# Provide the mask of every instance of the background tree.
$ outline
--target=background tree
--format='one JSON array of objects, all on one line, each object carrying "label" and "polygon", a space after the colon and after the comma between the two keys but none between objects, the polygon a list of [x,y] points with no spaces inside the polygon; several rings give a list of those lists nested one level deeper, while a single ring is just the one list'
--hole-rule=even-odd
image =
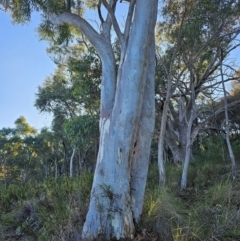
[{"label": "background tree", "polygon": [[58,134],[51,131],[44,127],[36,137],[35,146],[39,161],[42,164],[37,166],[38,173],[41,174],[41,181],[45,178],[53,176],[57,179],[61,173],[61,166],[63,161],[63,157],[61,149],[63,148],[61,142],[62,144],[62,141]]},{"label": "background tree", "polygon": [[[99,110],[100,92],[99,88],[101,75],[101,63],[94,51],[83,54],[80,50],[81,60],[74,58],[71,53],[78,51],[72,46],[68,51],[69,57],[65,59],[65,62],[61,62],[58,69],[54,75],[46,79],[43,85],[38,88],[37,98],[35,105],[41,112],[48,112],[53,114],[54,118],[52,127],[55,134],[58,133],[58,135],[62,140],[64,153],[64,170],[69,170],[69,175],[73,176],[73,161],[77,152],[79,172],[82,169],[84,160],[88,159],[89,161],[88,165],[94,167],[95,163],[91,159],[91,163],[87,155],[91,157],[90,150],[95,145],[97,145],[98,136],[98,132],[96,129],[96,120],[99,115]],[[69,168],[65,166],[68,162]],[[71,149],[71,153],[68,151]],[[88,123],[83,122],[88,121]]]},{"label": "background tree", "polygon": [[34,167],[37,161],[36,156],[34,145],[36,130],[27,123],[25,117],[21,116],[15,121],[15,128],[4,128],[0,130],[1,140],[1,153],[3,161],[2,168],[4,172],[4,178],[6,183],[8,179],[9,180],[20,180],[24,182],[28,179],[32,178],[35,173]]},{"label": "background tree", "polygon": [[236,164],[234,154],[232,148],[232,147],[229,136],[230,133],[229,128],[229,121],[228,108],[227,95],[225,86],[224,81],[223,63],[222,55],[222,51],[223,50],[219,49],[219,58],[221,62],[220,69],[221,78],[223,91],[224,97],[224,106],[225,118],[225,122],[226,140],[228,149],[232,165],[232,173],[233,181],[237,180],[236,179],[236,174],[237,176],[236,169]]},{"label": "background tree", "polygon": [[98,126],[98,120],[96,117],[88,115],[82,115],[65,121],[64,125],[64,129],[65,135],[69,138],[71,142],[71,146],[73,147],[74,151],[70,161],[70,178],[73,174],[73,164],[75,152],[77,152],[78,160],[78,166],[79,170],[78,175],[82,172],[87,169],[87,167],[93,170],[95,165],[96,153],[99,135]]},{"label": "background tree", "polygon": [[[196,131],[201,129],[192,129],[197,122],[200,112],[196,109],[199,94],[209,97],[220,83],[217,79],[220,65],[217,48],[218,48],[219,42],[224,50],[224,59],[234,49],[239,45],[236,41],[239,30],[235,23],[237,15],[231,3],[215,2],[195,2],[188,1],[181,3],[169,1],[164,9],[167,17],[165,22],[163,22],[158,26],[165,34],[165,40],[161,34],[162,41],[164,40],[167,46],[164,57],[160,56],[159,62],[163,67],[159,69],[162,78],[160,78],[157,86],[160,97],[160,103],[165,101],[167,91],[165,83],[169,82],[169,74],[174,79],[170,81],[174,83],[171,88],[172,97],[169,106],[169,118],[166,136],[160,138],[165,138],[167,145],[170,148],[176,163],[185,163],[182,180],[182,188],[186,188],[186,182],[189,159],[191,156],[191,146],[196,137]],[[160,183],[164,181],[164,177],[161,177],[163,168],[162,150],[159,154],[159,164]],[[179,42],[179,33],[181,33],[181,41]],[[217,26],[215,19],[219,20]],[[231,80],[230,76],[226,81]],[[159,148],[159,151],[163,149]]]}]

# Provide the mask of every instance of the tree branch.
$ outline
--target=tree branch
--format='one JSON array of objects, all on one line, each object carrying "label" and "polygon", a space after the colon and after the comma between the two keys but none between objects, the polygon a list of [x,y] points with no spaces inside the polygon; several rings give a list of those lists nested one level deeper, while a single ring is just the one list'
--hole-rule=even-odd
[{"label": "tree branch", "polygon": [[133,15],[136,2],[136,0],[132,0],[130,3],[130,4],[127,17],[125,26],[124,35],[124,39],[127,40],[129,36],[130,31],[132,22],[132,17]]},{"label": "tree branch", "polygon": [[[213,119],[217,116],[221,114],[225,110],[223,105],[223,107],[221,107],[211,115],[204,121],[198,124],[198,126],[194,128],[193,132],[192,133],[192,140],[194,140],[201,129]],[[240,100],[236,100],[238,101],[235,101],[227,105],[227,107],[228,109],[235,106],[235,105],[240,104]]]},{"label": "tree branch", "polygon": [[55,25],[58,25],[69,24],[75,27],[84,33],[84,34],[88,39],[90,42],[96,49],[100,54],[100,55],[105,52],[104,48],[105,48],[107,43],[101,35],[84,19],[77,15],[72,13],[64,12],[65,13],[55,16],[53,15],[49,16],[49,20]]},{"label": "tree branch", "polygon": [[104,20],[102,16],[101,9],[101,0],[99,0],[99,2],[97,6],[99,18],[102,24],[103,24]]},{"label": "tree branch", "polygon": [[[114,13],[114,10],[112,10],[116,7],[113,6],[113,8],[109,5],[111,4],[108,4],[106,0],[101,0],[104,6],[107,10],[111,17],[112,22],[113,26],[114,29],[121,44],[123,41],[123,34],[122,34],[115,15]],[[114,5],[116,4],[116,0],[114,1]]]},{"label": "tree branch", "polygon": [[206,81],[209,76],[214,73],[215,70],[219,67],[220,63],[221,62],[217,62],[215,66],[214,65],[215,61],[216,63],[217,57],[217,53],[212,59],[208,67],[205,71],[203,75],[197,83],[196,87],[196,91],[197,89],[201,89],[200,88]]},{"label": "tree branch", "polygon": [[[204,87],[202,88],[201,88],[200,92],[204,91],[204,90],[217,86],[215,85],[219,85],[223,82],[221,81],[219,81],[215,83]],[[233,77],[231,78],[225,79],[224,82],[226,82],[236,80],[239,78],[237,77]]]}]

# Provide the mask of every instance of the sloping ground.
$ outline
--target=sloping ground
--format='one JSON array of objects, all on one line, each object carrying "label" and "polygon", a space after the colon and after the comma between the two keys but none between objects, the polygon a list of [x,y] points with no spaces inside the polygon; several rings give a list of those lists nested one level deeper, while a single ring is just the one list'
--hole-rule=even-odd
[{"label": "sloping ground", "polygon": [[[153,181],[148,186],[146,197],[144,213],[145,219],[141,224],[140,231],[141,237],[135,240],[140,240],[143,236],[147,240],[155,240],[154,233],[158,233],[159,240],[163,241],[167,240],[182,241],[240,241],[240,166],[237,167],[238,173],[237,180],[233,184],[229,172],[230,166],[223,165],[208,166],[210,168],[203,167],[205,173],[195,167],[189,170],[189,187],[185,190],[179,191],[179,184],[181,170],[171,167],[167,170],[172,176],[168,181],[168,187],[161,190],[154,188]],[[150,169],[151,177],[153,173],[155,168]],[[168,238],[161,234],[165,232],[168,234]],[[156,220],[165,220],[163,224]],[[146,238],[145,232],[148,234]],[[168,232],[170,227],[171,232]],[[170,233],[172,233],[172,239]]]},{"label": "sloping ground", "polygon": [[[159,189],[156,184],[158,179],[156,164],[153,164],[150,169],[150,176],[147,187],[142,220],[136,231],[135,241],[235,241],[240,241],[240,166],[238,166],[238,176],[236,182],[232,183],[229,173],[230,167],[218,165],[199,168],[195,166],[189,170],[189,187],[183,191],[179,191],[179,184],[181,169],[172,166],[168,167],[169,180],[166,188]],[[88,204],[88,200],[92,177],[87,174],[81,179],[69,179],[65,178],[56,182],[53,180],[48,180],[43,184],[39,185],[30,183],[22,185],[10,185],[7,190],[2,187],[0,191],[0,204],[2,208],[0,211],[0,240],[7,241],[49,241],[82,241],[80,235]],[[105,239],[99,237],[99,241]]]}]

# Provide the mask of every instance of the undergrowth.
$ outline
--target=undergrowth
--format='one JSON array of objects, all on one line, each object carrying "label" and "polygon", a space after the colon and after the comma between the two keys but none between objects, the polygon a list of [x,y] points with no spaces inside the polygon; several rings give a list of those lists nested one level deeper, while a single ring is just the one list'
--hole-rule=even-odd
[{"label": "undergrowth", "polygon": [[40,184],[34,183],[17,184],[12,184],[7,187],[0,186],[0,204],[1,208],[0,213],[0,240],[8,241],[21,240],[37,240],[42,241],[47,240],[51,241],[68,240],[80,240],[79,234],[79,230],[86,214],[91,187],[93,174],[85,173],[79,178],[71,178],[63,177],[56,180],[49,178]]},{"label": "undergrowth", "polygon": [[[188,175],[188,188],[180,191],[180,184],[182,169],[183,168],[166,162],[166,187],[159,189],[158,184],[158,165],[154,161],[150,166],[142,217],[137,229],[140,236],[147,232],[149,239],[144,240],[157,240],[156,237],[161,237],[165,241],[235,241],[240,240],[240,183],[239,179],[233,184],[230,173],[231,167],[226,154],[219,143],[215,145],[209,142],[208,149],[201,151],[190,164]],[[74,241],[81,240],[80,234],[87,210],[93,175],[85,172],[80,178],[72,178],[62,177],[57,180],[48,177],[43,183],[13,183],[7,186],[0,185],[0,240],[9,241],[48,241]]]},{"label": "undergrowth", "polygon": [[[144,227],[150,224],[149,230],[153,229],[162,230],[161,223],[156,227],[156,220],[164,219],[171,231],[174,241],[186,241],[190,240],[199,241],[236,241],[240,240],[240,182],[239,178],[235,183],[232,183],[230,159],[227,157],[227,153],[220,142],[209,142],[208,149],[200,152],[191,162],[188,173],[188,186],[186,190],[180,190],[180,184],[182,167],[174,165],[170,163],[166,163],[166,170],[167,176],[166,183],[166,187],[159,189],[157,185],[158,181],[158,168],[157,163],[153,163],[150,167],[147,188],[144,205],[142,227]],[[240,167],[237,161],[238,167]]]}]

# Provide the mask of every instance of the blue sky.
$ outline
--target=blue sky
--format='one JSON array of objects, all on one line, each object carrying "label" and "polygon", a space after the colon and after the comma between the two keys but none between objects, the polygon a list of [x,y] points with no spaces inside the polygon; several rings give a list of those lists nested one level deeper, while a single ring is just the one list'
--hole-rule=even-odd
[{"label": "blue sky", "polygon": [[[52,74],[56,66],[48,56],[46,52],[47,43],[43,41],[40,41],[36,30],[40,21],[40,16],[36,13],[32,15],[31,22],[27,25],[12,25],[10,15],[0,10],[0,94],[0,129],[4,127],[13,127],[16,119],[22,115],[26,118],[29,124],[38,129],[39,129],[45,126],[50,126],[51,120],[51,116],[48,114],[42,114],[34,107],[35,95],[38,86],[42,84],[46,77]],[[240,63],[240,48],[238,48],[231,54],[232,59],[237,59],[238,66]],[[120,11],[119,18],[121,27],[121,21],[123,21],[123,11]],[[91,12],[91,19],[95,19],[97,17]],[[124,4],[120,6],[124,8]]]},{"label": "blue sky", "polygon": [[[36,30],[41,20],[39,14],[34,13],[29,24],[23,25],[12,24],[10,15],[6,12],[0,11],[0,92],[0,129],[4,127],[14,127],[14,121],[21,115],[25,117],[30,125],[38,129],[40,129],[45,126],[50,126],[51,122],[51,116],[48,114],[41,113],[34,107],[35,95],[38,86],[42,84],[46,77],[52,74],[56,66],[48,56],[46,52],[47,43],[39,40],[38,34]],[[95,21],[98,17],[96,12],[90,11],[87,14],[87,19],[90,23],[96,25]],[[123,9],[119,12],[120,24],[123,22]],[[120,4],[121,8],[126,8],[127,4]]]},{"label": "blue sky", "polygon": [[0,10],[0,92],[0,129],[4,127],[13,127],[16,119],[22,115],[27,119],[28,123],[38,129],[45,126],[49,126],[51,122],[51,117],[47,114],[40,114],[36,108],[34,107],[35,95],[38,86],[42,84],[46,77],[54,73],[55,65],[46,53],[47,42],[39,41],[39,38],[36,29],[40,21],[39,15],[33,14],[31,22],[27,25],[12,25],[10,15]]}]

